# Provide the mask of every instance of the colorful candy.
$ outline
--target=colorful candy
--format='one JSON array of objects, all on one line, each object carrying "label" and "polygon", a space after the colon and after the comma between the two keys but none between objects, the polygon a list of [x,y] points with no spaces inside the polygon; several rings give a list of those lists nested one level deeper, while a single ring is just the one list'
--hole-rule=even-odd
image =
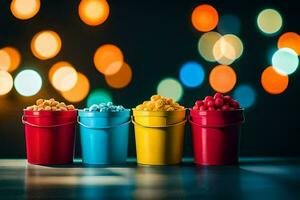
[{"label": "colorful candy", "polygon": [[31,106],[29,106],[25,109],[27,110],[36,111],[62,111],[75,110],[75,107],[72,105],[67,105],[63,102],[59,102],[57,101],[53,98],[52,98],[48,100],[42,99],[40,99],[36,100],[36,104]]},{"label": "colorful candy", "polygon": [[113,103],[111,102],[109,102],[107,103],[94,104],[89,107],[90,108],[85,108],[82,110],[89,112],[117,112],[128,111],[128,109],[126,109],[121,105],[113,105]]},{"label": "colorful candy", "polygon": [[220,93],[216,93],[213,97],[211,96],[206,96],[204,100],[197,100],[195,103],[195,104],[192,109],[195,110],[204,111],[208,110],[211,111],[216,110],[221,111],[226,111],[231,110],[240,109],[240,106],[238,102],[230,97],[229,95],[224,96]]},{"label": "colorful candy", "polygon": [[174,100],[170,98],[166,98],[160,95],[153,95],[152,97],[151,95],[150,101],[145,101],[141,104],[135,107],[136,110],[151,111],[169,111],[184,110],[185,108],[177,103],[178,102],[174,102]]}]

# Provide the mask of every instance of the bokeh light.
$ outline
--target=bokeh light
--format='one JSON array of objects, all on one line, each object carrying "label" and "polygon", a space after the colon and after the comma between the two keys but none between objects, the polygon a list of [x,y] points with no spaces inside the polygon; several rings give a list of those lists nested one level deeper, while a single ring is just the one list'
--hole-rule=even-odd
[{"label": "bokeh light", "polygon": [[124,62],[124,59],[122,51],[116,46],[112,44],[106,44],[101,46],[96,50],[96,51],[94,55],[94,63],[98,71],[105,75],[112,75],[118,72],[121,68]]},{"label": "bokeh light", "polygon": [[131,81],[132,79],[132,70],[130,66],[125,62],[124,62],[120,70],[116,73],[112,75],[106,75],[105,78],[106,82],[110,87],[118,89],[126,87]]},{"label": "bokeh light", "polygon": [[[21,55],[17,49],[13,47],[7,46],[9,47],[5,47],[0,50],[0,51],[2,50],[6,52],[9,56],[10,60],[8,68],[7,69],[7,65],[6,67],[8,72],[11,72],[15,70],[19,67],[21,60]],[[0,68],[1,70],[1,66],[0,64]],[[1,57],[0,59],[1,61]]]},{"label": "bokeh light", "polygon": [[89,95],[87,99],[87,106],[89,107],[94,104],[98,104],[103,103],[112,102],[112,98],[111,94],[107,91],[103,89],[95,89],[97,90],[93,90]]},{"label": "bokeh light", "polygon": [[239,37],[235,36],[237,35],[229,34],[225,34],[227,35],[222,36],[222,39],[226,41],[228,43],[234,48],[235,54],[235,59],[237,59],[242,55],[243,51],[243,44]]},{"label": "bokeh light", "polygon": [[297,68],[299,63],[299,60],[296,52],[291,49],[287,48],[281,48],[283,49],[279,49],[273,54],[272,59],[272,65],[277,72],[284,75],[288,75],[291,74],[296,71]]},{"label": "bokeh light", "polygon": [[212,30],[217,26],[218,22],[219,19],[217,10],[212,6],[210,5],[204,4],[196,7],[193,11],[191,19],[192,21],[193,26],[199,31],[203,32],[207,32]]},{"label": "bokeh light", "polygon": [[88,25],[92,26],[96,26],[101,24],[105,22],[109,15],[109,5],[106,0],[81,0],[78,10],[79,16],[82,21]]},{"label": "bokeh light", "polygon": [[77,71],[71,66],[62,66],[54,72],[52,79],[52,82],[51,82],[54,88],[62,92],[70,90],[76,85],[78,76],[77,73]]},{"label": "bokeh light", "polygon": [[278,45],[278,48],[289,48],[294,50],[297,54],[298,55],[300,55],[300,35],[294,32],[286,32],[279,37],[277,45]]},{"label": "bokeh light", "polygon": [[233,94],[233,98],[237,100],[242,108],[248,108],[252,106],[255,102],[256,98],[256,93],[254,89],[254,88],[249,85],[245,84],[241,84],[243,85],[239,85],[234,91]]},{"label": "bokeh light", "polygon": [[10,92],[13,86],[13,79],[12,77],[8,72],[4,71],[0,71],[0,96],[3,95],[4,95]]},{"label": "bokeh light", "polygon": [[213,54],[213,48],[215,44],[221,37],[221,36],[219,33],[215,32],[206,32],[208,33],[204,33],[200,38],[198,44],[198,50],[201,56],[206,60],[212,62],[216,61],[216,60]]},{"label": "bokeh light", "polygon": [[176,79],[172,78],[168,78],[161,80],[157,87],[157,94],[161,95],[165,97],[174,99],[176,101],[180,101],[183,95],[183,88],[179,82]]},{"label": "bokeh light", "polygon": [[53,79],[53,76],[56,71],[60,68],[62,67],[69,66],[73,67],[73,65],[66,61],[60,61],[58,62],[57,62],[53,65],[52,66],[49,71],[48,74],[49,81],[52,83]]},{"label": "bokeh light", "polygon": [[27,69],[18,73],[16,77],[15,76],[14,84],[15,88],[19,94],[20,94],[24,96],[32,96],[38,93],[40,90],[42,86],[42,79],[40,75],[35,71],[33,70]]},{"label": "bokeh light", "polygon": [[196,87],[202,84],[205,76],[205,74],[202,66],[196,62],[192,61],[190,61],[183,64],[180,70],[179,76],[182,83],[187,87],[192,87],[190,88]]},{"label": "bokeh light", "polygon": [[22,20],[26,20],[31,18],[35,16],[38,12],[40,8],[40,0],[12,0],[10,6],[11,11],[13,15],[17,18]]},{"label": "bokeh light", "polygon": [[285,91],[288,86],[289,79],[288,76],[280,74],[274,70],[275,69],[271,66],[268,66],[263,72],[261,76],[261,83],[263,87],[265,90],[266,91],[271,94],[279,94]]},{"label": "bokeh light", "polygon": [[11,64],[11,60],[9,54],[5,51],[1,49],[0,50],[0,70],[7,71],[8,71],[9,68]]},{"label": "bokeh light", "polygon": [[213,54],[216,61],[221,64],[228,65],[234,62],[235,58],[236,58],[236,54],[235,49],[224,37],[221,37],[215,44],[213,48]]},{"label": "bokeh light", "polygon": [[31,42],[31,48],[33,55],[42,60],[44,60],[52,58],[58,54],[61,49],[61,44],[62,46],[61,40],[59,36],[56,32],[48,30],[46,30],[38,33],[34,36]]},{"label": "bokeh light", "polygon": [[262,11],[261,11],[258,16],[257,19],[257,24],[259,28],[263,33],[268,34],[273,34],[279,31],[282,26],[282,18],[279,12],[273,9],[266,9]]},{"label": "bokeh light", "polygon": [[223,65],[219,65],[215,67],[214,67],[209,76],[209,82],[211,86],[214,90],[218,92],[225,93],[231,91],[235,85],[237,80],[236,74],[234,70],[229,66]]},{"label": "bokeh light", "polygon": [[239,34],[240,32],[240,28],[241,24],[240,20],[237,16],[233,15],[222,15],[219,20],[218,27],[217,26],[218,32],[220,32],[222,34]]},{"label": "bokeh light", "polygon": [[220,64],[229,65],[241,56],[243,52],[243,44],[239,37],[235,36],[237,35],[230,34],[226,34],[220,38],[219,39],[215,44],[213,48],[213,55],[216,61],[220,63]]},{"label": "bokeh light", "polygon": [[85,99],[87,96],[89,92],[90,88],[90,84],[88,78],[83,74],[78,72],[77,75],[77,81],[75,85],[71,90],[67,91],[61,93],[64,98],[70,102],[76,103],[81,101]]}]

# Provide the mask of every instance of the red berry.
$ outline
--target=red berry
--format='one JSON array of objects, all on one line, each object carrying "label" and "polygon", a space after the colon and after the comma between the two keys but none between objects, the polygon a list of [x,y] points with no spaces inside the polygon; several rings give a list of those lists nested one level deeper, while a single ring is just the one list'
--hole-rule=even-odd
[{"label": "red berry", "polygon": [[197,105],[193,106],[192,110],[193,109],[194,110],[198,110],[199,108]]},{"label": "red berry", "polygon": [[214,98],[215,99],[219,98],[223,98],[223,95],[220,93],[215,93]]},{"label": "red berry", "polygon": [[217,97],[214,102],[217,107],[222,107],[224,104],[224,102],[222,98],[218,97]]},{"label": "red berry", "polygon": [[233,107],[235,109],[239,109],[240,107],[239,103],[235,100],[232,100],[230,103],[231,107]]},{"label": "red berry", "polygon": [[213,107],[208,107],[208,110],[211,111],[215,110],[215,108]]},{"label": "red berry", "polygon": [[223,105],[221,109],[224,111],[226,111],[230,110],[230,107],[227,105]]},{"label": "red berry", "polygon": [[231,101],[231,97],[228,95],[224,96],[223,98],[226,104],[230,103]]},{"label": "red berry", "polygon": [[206,106],[209,107],[213,107],[215,104],[216,103],[212,100],[208,100],[210,101],[206,101]]},{"label": "red berry", "polygon": [[204,104],[202,100],[197,100],[195,104],[195,105],[200,106]]},{"label": "red berry", "polygon": [[207,109],[207,107],[203,105],[204,106],[200,106],[199,110],[202,111],[208,110]]},{"label": "red berry", "polygon": [[205,102],[210,100],[214,100],[215,99],[211,96],[206,96],[204,100]]},{"label": "red berry", "polygon": [[215,109],[218,111],[219,111],[223,110],[220,108]]}]

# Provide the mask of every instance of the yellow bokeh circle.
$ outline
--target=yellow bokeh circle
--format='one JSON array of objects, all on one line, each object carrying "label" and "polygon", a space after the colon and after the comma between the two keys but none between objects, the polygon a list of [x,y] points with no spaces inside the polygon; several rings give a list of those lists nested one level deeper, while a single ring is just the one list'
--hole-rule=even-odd
[{"label": "yellow bokeh circle", "polygon": [[262,11],[261,11],[258,16],[257,19],[257,24],[259,28],[263,33],[268,34],[273,34],[279,31],[282,26],[282,18],[279,12],[273,9],[266,9]]},{"label": "yellow bokeh circle", "polygon": [[8,71],[8,70],[10,67],[11,63],[11,59],[8,53],[2,49],[0,49],[0,70],[7,71]]},{"label": "yellow bokeh circle", "polygon": [[51,80],[53,81],[51,82],[55,89],[56,89],[62,92],[70,90],[76,85],[78,76],[77,77],[77,72],[74,67],[70,66],[63,66],[59,68],[53,73]]},{"label": "yellow bokeh circle", "polygon": [[213,48],[215,44],[221,37],[221,36],[219,33],[215,32],[211,31],[213,32],[208,32],[203,34],[200,38],[198,44],[198,50],[201,56],[206,60],[212,62],[216,61],[216,60],[213,54]]},{"label": "yellow bokeh circle", "polygon": [[34,56],[42,60],[44,60],[49,59],[54,57],[58,54],[61,49],[62,44],[61,40],[59,36],[56,32],[50,30],[46,30],[38,33],[34,36],[31,42],[31,49]]},{"label": "yellow bokeh circle", "polygon": [[0,96],[3,95],[4,95],[10,92],[13,86],[13,79],[12,77],[8,72],[4,71],[0,71]]}]

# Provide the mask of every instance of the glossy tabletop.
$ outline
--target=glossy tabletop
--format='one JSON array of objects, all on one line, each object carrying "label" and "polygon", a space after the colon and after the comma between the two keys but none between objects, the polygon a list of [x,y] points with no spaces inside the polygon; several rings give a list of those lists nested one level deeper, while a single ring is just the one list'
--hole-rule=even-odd
[{"label": "glossy tabletop", "polygon": [[52,167],[44,166],[36,166],[28,164],[25,159],[4,159],[0,160],[0,199],[116,199],[244,199],[248,200],[253,199],[257,200],[264,199],[300,199],[300,159],[266,158],[241,158],[239,166],[215,166],[207,167],[195,166],[190,159],[184,159],[182,165],[155,167],[136,165],[134,159],[129,159],[127,165],[113,166],[84,166],[77,160],[73,165]]}]

